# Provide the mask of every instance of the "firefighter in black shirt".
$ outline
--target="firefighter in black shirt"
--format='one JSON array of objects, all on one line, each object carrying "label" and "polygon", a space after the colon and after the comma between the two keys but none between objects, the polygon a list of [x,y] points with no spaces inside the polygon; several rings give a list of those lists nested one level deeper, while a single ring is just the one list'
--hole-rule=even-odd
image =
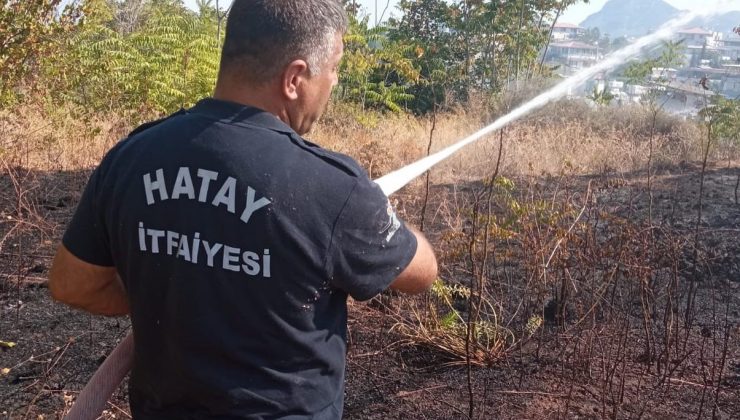
[{"label": "firefighter in black shirt", "polygon": [[303,139],[325,108],[337,79],[347,21],[341,5],[333,0],[234,0],[229,16],[215,96],[167,118],[140,127],[110,151],[92,175],[50,271],[50,289],[55,299],[99,315],[131,315],[135,340],[135,356],[129,388],[133,418],[341,418],[346,346],[347,296],[363,301],[388,288],[410,293],[425,291],[437,275],[436,261],[431,247],[421,234],[399,220],[382,191],[351,158],[324,149]]}]

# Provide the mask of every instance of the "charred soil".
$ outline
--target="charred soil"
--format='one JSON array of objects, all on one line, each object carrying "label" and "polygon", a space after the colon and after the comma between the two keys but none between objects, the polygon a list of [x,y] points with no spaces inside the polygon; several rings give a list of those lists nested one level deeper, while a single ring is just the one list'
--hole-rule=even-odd
[{"label": "charred soil", "polygon": [[[718,164],[708,168],[702,187],[697,164],[661,168],[648,179],[646,173],[608,173],[595,176],[527,177],[432,187],[425,217],[425,230],[439,251],[442,284],[461,292],[448,302],[439,291],[411,299],[386,293],[366,303],[350,302],[350,312],[345,417],[361,419],[425,419],[473,418],[740,418],[740,208],[737,189],[740,166]],[[129,320],[90,316],[52,301],[44,284],[54,249],[80,195],[88,173],[40,173],[7,167],[0,179],[0,365],[0,418],[61,418],[96,368],[130,329]],[[394,197],[400,212],[412,223],[419,223],[423,192],[418,185]],[[104,418],[129,418],[124,383],[109,402]],[[477,314],[478,335],[466,335],[471,313],[470,295],[492,305]],[[476,292],[475,279],[482,279],[484,287]],[[493,183],[491,199],[485,194]],[[477,237],[487,228],[489,236]]]}]

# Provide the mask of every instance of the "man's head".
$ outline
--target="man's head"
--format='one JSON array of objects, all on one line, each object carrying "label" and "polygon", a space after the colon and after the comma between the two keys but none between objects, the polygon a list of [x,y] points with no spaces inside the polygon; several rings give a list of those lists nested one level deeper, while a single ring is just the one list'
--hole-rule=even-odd
[{"label": "man's head", "polygon": [[341,36],[347,29],[347,17],[341,4],[335,0],[234,0],[227,21],[225,42],[223,47],[217,94],[236,89],[248,96],[252,92],[259,91],[263,98],[249,97],[251,105],[260,106],[275,113],[300,134],[307,132],[324,109],[332,88],[337,82],[336,69],[342,54]]}]

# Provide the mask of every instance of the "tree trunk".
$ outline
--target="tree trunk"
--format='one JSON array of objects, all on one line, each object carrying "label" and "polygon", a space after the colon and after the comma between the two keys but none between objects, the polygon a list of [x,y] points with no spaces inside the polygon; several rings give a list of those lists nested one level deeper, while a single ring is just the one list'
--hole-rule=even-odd
[{"label": "tree trunk", "polygon": [[543,69],[550,43],[552,38],[552,34],[554,30],[554,26],[555,26],[563,10],[563,2],[561,2],[556,14],[555,18],[552,23],[550,28],[541,60],[539,65],[539,69],[538,73],[541,74]]},{"label": "tree trunk", "polygon": [[524,11],[526,4],[526,0],[521,0],[520,11],[519,23],[518,27],[516,45],[516,62],[514,70],[515,74],[515,81],[519,81],[519,75],[521,55],[521,35],[523,27],[524,17]]}]

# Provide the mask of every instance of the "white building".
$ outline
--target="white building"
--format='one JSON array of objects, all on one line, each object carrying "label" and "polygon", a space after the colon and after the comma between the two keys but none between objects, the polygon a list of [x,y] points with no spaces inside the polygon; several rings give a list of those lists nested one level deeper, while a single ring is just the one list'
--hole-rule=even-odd
[{"label": "white building", "polygon": [[740,34],[731,33],[733,34],[720,34],[716,41],[718,50],[721,52],[722,56],[728,59],[724,61],[729,61],[733,64],[740,64]]},{"label": "white building", "polygon": [[731,98],[740,96],[740,65],[734,64],[724,64],[722,68],[700,67],[692,67],[684,70],[687,79],[692,81],[696,84],[704,78],[707,78],[705,83],[710,90]]},{"label": "white building", "polygon": [[558,22],[553,27],[551,40],[558,42],[562,41],[573,40],[585,33],[585,29],[577,25],[572,24],[568,23],[562,23]]},{"label": "white building", "polygon": [[700,110],[706,107],[710,100],[715,94],[713,91],[704,89],[701,85],[693,80],[678,81],[678,80],[663,85],[657,84],[653,88],[663,92],[659,100],[665,111],[677,115],[688,117],[697,115]]},{"label": "white building", "polygon": [[722,56],[726,54],[721,47],[722,34],[709,31],[698,27],[685,29],[678,32],[675,38],[678,41],[682,41],[684,47],[686,64],[691,67],[695,67],[717,65],[722,61]]},{"label": "white building", "polygon": [[722,67],[724,73],[721,77],[718,92],[729,98],[735,98],[740,97],[740,64],[727,64]]},{"label": "white building", "polygon": [[677,79],[678,70],[673,68],[654,67],[656,68],[652,68],[651,80],[656,81],[671,81]]},{"label": "white building", "polygon": [[676,38],[679,40],[683,40],[685,46],[689,47],[693,47],[714,46],[714,33],[698,27],[693,27],[695,28],[684,29],[677,32]]},{"label": "white building", "polygon": [[570,73],[594,65],[598,60],[598,47],[577,41],[570,41],[568,42],[556,42],[550,44],[547,54],[547,59],[561,64],[567,67],[566,73]]}]

